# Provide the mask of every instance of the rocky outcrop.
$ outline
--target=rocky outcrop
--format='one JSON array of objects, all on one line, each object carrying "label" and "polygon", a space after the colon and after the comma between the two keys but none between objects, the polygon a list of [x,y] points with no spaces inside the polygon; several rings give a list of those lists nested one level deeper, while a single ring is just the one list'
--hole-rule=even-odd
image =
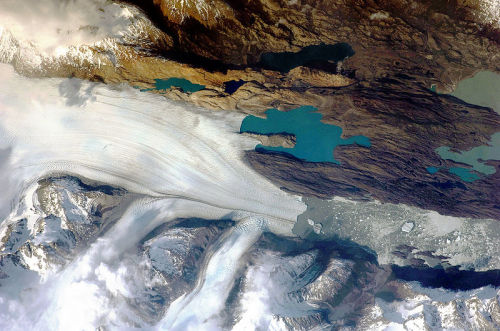
[{"label": "rocky outcrop", "polygon": [[274,146],[278,147],[279,146],[287,148],[291,148],[296,145],[295,144],[296,141],[295,136],[291,135],[284,134],[262,135],[248,133],[244,133],[247,135],[260,141],[263,145],[268,146]]}]

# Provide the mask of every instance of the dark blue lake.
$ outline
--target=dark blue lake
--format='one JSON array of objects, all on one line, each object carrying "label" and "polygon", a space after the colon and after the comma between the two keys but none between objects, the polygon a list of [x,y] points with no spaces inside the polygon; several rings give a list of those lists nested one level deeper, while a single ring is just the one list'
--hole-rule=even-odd
[{"label": "dark blue lake", "polygon": [[225,92],[229,94],[233,94],[237,89],[246,83],[246,81],[239,79],[241,80],[234,80],[228,81],[224,83],[225,91]]},{"label": "dark blue lake", "polygon": [[298,52],[271,52],[262,54],[259,63],[263,68],[283,72],[287,72],[296,67],[301,66],[306,66],[316,62],[323,62],[332,61],[337,62],[354,55],[354,51],[348,43],[327,44],[323,44],[307,46],[303,48]]}]

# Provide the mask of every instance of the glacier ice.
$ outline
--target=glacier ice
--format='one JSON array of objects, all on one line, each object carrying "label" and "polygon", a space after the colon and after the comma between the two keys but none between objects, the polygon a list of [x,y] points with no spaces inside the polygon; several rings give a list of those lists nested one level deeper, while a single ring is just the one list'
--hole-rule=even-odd
[{"label": "glacier ice", "polygon": [[[263,231],[269,230],[290,236],[296,217],[306,209],[300,199],[283,192],[256,173],[243,162],[243,150],[252,148],[256,142],[238,133],[238,128],[243,116],[236,113],[214,113],[121,86],[112,87],[70,79],[30,79],[19,76],[9,65],[0,65],[1,78],[0,85],[0,162],[3,193],[0,208],[3,228],[18,221],[23,213],[30,213],[23,231],[35,232],[34,195],[39,181],[51,176],[72,175],[122,188],[137,195],[136,201],[127,206],[115,224],[68,264],[49,272],[42,265],[40,283],[19,284],[22,295],[18,302],[2,298],[0,305],[12,307],[11,314],[4,317],[5,326],[36,327],[40,329],[54,329],[95,328],[101,324],[140,325],[141,317],[124,317],[128,308],[120,298],[127,298],[134,289],[126,280],[133,267],[124,263],[124,257],[136,248],[139,241],[156,227],[171,220],[181,218],[229,219],[242,222],[225,236],[220,251],[216,251],[204,269],[204,285],[171,307],[183,313],[175,318],[176,325],[189,317],[192,305],[219,297],[222,305],[230,289],[239,259]],[[66,193],[61,191],[45,197],[67,206],[64,212],[53,209],[47,212],[55,216],[45,217],[43,230],[31,241],[35,244],[67,243],[67,250],[75,250],[74,238],[67,229],[67,217],[75,218],[75,223],[86,224],[85,214],[73,208]],[[206,316],[210,316],[217,307],[208,305]],[[168,323],[171,315],[167,313],[164,323]],[[74,185],[69,181],[65,185]]]},{"label": "glacier ice", "polygon": [[[12,187],[12,196],[21,191],[26,185],[51,174],[62,173],[74,174],[139,193],[157,197],[182,197],[217,207],[267,215],[282,220],[284,225],[293,223],[297,215],[305,208],[298,198],[286,194],[258,175],[242,161],[242,151],[252,147],[253,141],[236,132],[243,115],[232,113],[213,113],[124,87],[109,88],[99,84],[87,83],[75,85],[78,90],[60,95],[59,87],[70,84],[71,80],[51,79],[47,80],[27,79],[16,74],[10,66],[0,65],[2,79],[0,86],[0,148],[9,154],[3,157],[2,181],[6,183],[3,187]],[[78,93],[86,91],[86,98]],[[76,97],[78,104],[73,104]]]}]

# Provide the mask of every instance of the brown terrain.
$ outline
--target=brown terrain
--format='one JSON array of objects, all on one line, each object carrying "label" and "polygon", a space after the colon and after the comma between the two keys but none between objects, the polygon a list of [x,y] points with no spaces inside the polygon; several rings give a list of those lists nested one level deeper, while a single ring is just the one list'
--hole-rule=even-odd
[{"label": "brown terrain", "polygon": [[[362,134],[370,137],[372,145],[368,148],[354,145],[336,147],[335,158],[342,164],[304,162],[284,155],[266,154],[251,151],[246,154],[253,167],[288,191],[325,198],[333,195],[374,198],[383,201],[409,204],[453,215],[500,218],[500,197],[497,193],[500,181],[500,171],[468,184],[444,170],[432,175],[425,170],[429,165],[441,167],[461,166],[453,161],[441,159],[433,150],[440,146],[453,146],[464,151],[470,146],[483,145],[487,143],[489,135],[500,129],[499,115],[489,109],[466,104],[451,96],[438,95],[424,89],[407,90],[398,93],[391,84],[383,84],[377,88],[352,87],[330,97],[331,103],[335,105],[322,120],[342,126],[345,136]],[[499,161],[489,161],[490,165],[499,166]]]},{"label": "brown terrain", "polygon": [[[500,173],[499,162],[489,162],[497,168],[497,173],[469,183],[443,170],[431,176],[425,168],[429,166],[458,166],[451,161],[442,160],[434,151],[438,146],[448,146],[462,151],[487,143],[493,133],[500,131],[500,116],[491,109],[467,104],[457,98],[429,91],[433,84],[439,93],[449,93],[459,81],[481,70],[500,72],[500,19],[489,12],[483,1],[447,0],[241,0],[176,1],[172,0],[128,1],[144,10],[155,26],[144,38],[144,45],[140,48],[125,44],[119,45],[115,63],[104,57],[101,66],[59,66],[57,70],[47,63],[44,69],[47,75],[73,76],[110,83],[124,82],[143,88],[152,88],[156,78],[182,77],[207,88],[194,93],[184,93],[179,89],[157,92],[173,99],[183,100],[215,110],[236,110],[261,116],[270,107],[286,110],[303,105],[313,105],[324,115],[323,122],[342,126],[344,136],[364,135],[370,138],[372,146],[368,148],[356,146],[337,147],[335,157],[342,165],[304,162],[285,155],[268,154],[251,151],[247,153],[248,162],[259,172],[288,191],[325,198],[336,195],[404,203],[438,211],[443,214],[500,219]],[[261,55],[268,52],[298,52],[306,46],[325,44],[332,45],[347,42],[356,53],[342,61],[313,61],[287,71],[271,70],[262,64]],[[243,80],[244,84],[232,94],[224,92],[226,81]],[[279,137],[260,139],[275,144]],[[294,140],[287,136],[286,143],[293,144]]]}]

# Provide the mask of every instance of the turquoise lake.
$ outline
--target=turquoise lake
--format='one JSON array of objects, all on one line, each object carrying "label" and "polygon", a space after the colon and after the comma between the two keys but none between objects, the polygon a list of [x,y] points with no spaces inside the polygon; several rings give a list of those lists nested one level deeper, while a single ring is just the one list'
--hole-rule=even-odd
[{"label": "turquoise lake", "polygon": [[466,182],[472,182],[481,178],[471,169],[460,167],[452,167],[448,169],[445,167],[440,168],[431,166],[432,167],[427,167],[426,169],[429,174],[434,174],[441,170],[441,169],[446,170],[450,173],[457,176],[462,180]]},{"label": "turquoise lake", "polygon": [[244,132],[268,135],[275,134],[293,134],[296,138],[296,145],[292,148],[266,146],[259,144],[255,149],[259,151],[265,151],[289,154],[299,159],[311,162],[328,162],[340,164],[340,161],[334,159],[334,149],[340,145],[350,145],[355,144],[366,147],[371,147],[370,139],[365,136],[355,136],[345,139],[341,137],[342,131],[341,127],[321,122],[322,114],[316,112],[317,108],[310,106],[303,106],[284,112],[275,109],[270,109],[266,111],[267,118],[261,118],[250,115],[243,119],[241,126],[240,132]]},{"label": "turquoise lake", "polygon": [[484,161],[491,160],[500,160],[500,131],[492,135],[489,145],[484,145],[473,148],[467,151],[452,152],[449,147],[443,146],[436,149],[436,152],[444,159],[452,160],[456,162],[463,163],[472,166],[472,169],[480,173],[487,175],[495,174],[496,170],[494,166],[487,165]]},{"label": "turquoise lake", "polygon": [[480,178],[478,175],[470,171],[470,169],[459,167],[452,167],[448,169],[449,172],[460,177],[463,181],[468,182],[472,182]]},{"label": "turquoise lake", "polygon": [[155,87],[148,89],[143,89],[140,91],[165,90],[175,87],[180,88],[183,92],[187,92],[191,93],[199,91],[204,89],[205,85],[195,84],[186,79],[182,78],[172,77],[174,78],[162,79],[155,79]]},{"label": "turquoise lake", "polygon": [[[478,146],[466,151],[459,151],[453,152],[449,146],[441,146],[434,151],[443,159],[450,160],[468,165],[472,167],[471,169],[460,167],[455,167],[448,169],[449,172],[460,177],[463,181],[470,182],[481,178],[470,170],[486,175],[490,175],[496,173],[496,168],[485,163],[489,160],[500,160],[500,131],[491,136],[491,139],[487,145]],[[500,75],[489,71],[477,72],[473,77],[462,80],[458,83],[456,89],[450,94],[468,103],[491,108],[496,112],[500,114]],[[428,167],[427,171],[432,174],[438,171],[432,172],[428,169],[436,167]]]},{"label": "turquoise lake", "polygon": [[434,174],[438,172],[439,170],[439,168],[431,166],[432,167],[428,167],[426,168],[427,172],[431,173],[429,174]]}]

